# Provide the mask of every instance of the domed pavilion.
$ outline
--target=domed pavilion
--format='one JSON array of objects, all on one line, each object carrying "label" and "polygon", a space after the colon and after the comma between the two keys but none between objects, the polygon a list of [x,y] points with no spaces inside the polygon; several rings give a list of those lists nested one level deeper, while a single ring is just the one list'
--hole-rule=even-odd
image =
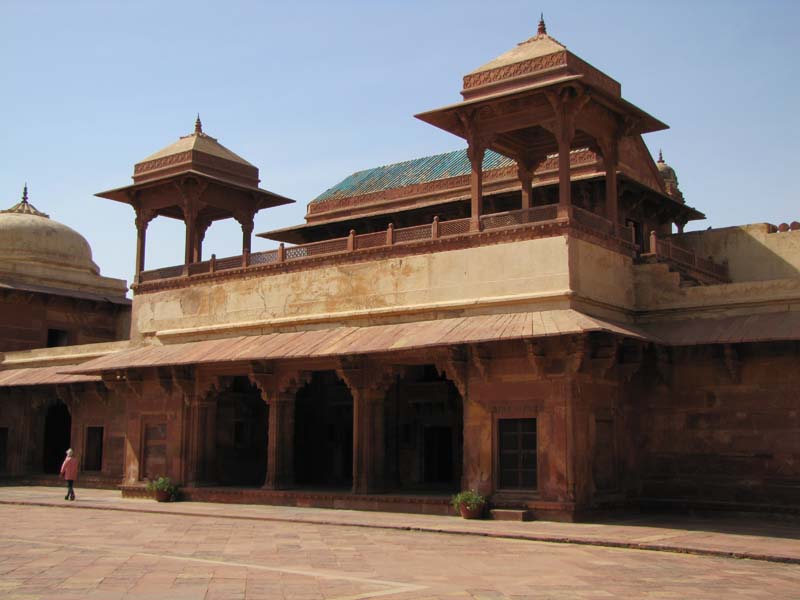
[{"label": "domed pavilion", "polygon": [[117,323],[121,317],[126,324],[130,308],[125,281],[102,276],[92,257],[90,245],[82,235],[34,207],[29,201],[26,184],[21,200],[10,208],[0,211],[0,301],[3,305],[3,314],[13,315],[13,319],[0,324],[0,351],[114,340],[127,337],[126,325]]}]

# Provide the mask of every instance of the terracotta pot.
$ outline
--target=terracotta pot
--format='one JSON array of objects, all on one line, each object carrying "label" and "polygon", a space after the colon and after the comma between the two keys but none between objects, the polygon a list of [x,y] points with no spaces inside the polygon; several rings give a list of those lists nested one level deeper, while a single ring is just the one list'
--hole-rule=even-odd
[{"label": "terracotta pot", "polygon": [[481,519],[483,515],[485,505],[483,504],[473,508],[470,508],[462,503],[460,506],[459,504],[459,509],[461,516],[465,519]]},{"label": "terracotta pot", "polygon": [[171,492],[164,490],[155,490],[154,495],[157,502],[169,502],[171,499]]}]

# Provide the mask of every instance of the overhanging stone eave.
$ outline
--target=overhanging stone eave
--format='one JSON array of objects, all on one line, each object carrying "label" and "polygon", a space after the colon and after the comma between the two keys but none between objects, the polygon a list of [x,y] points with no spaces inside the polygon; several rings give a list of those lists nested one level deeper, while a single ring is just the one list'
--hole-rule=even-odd
[{"label": "overhanging stone eave", "polygon": [[159,187],[177,178],[191,176],[202,178],[217,184],[260,196],[267,203],[260,205],[258,209],[267,208],[295,203],[296,201],[276,193],[257,187],[248,186],[222,178],[212,176],[196,170],[187,170],[180,173],[167,175],[163,177],[108,190],[94,194],[98,197],[113,200],[135,206],[134,202],[131,198],[131,193],[151,188]]},{"label": "overhanging stone eave", "polygon": [[557,309],[542,311],[481,315],[367,326],[338,325],[330,328],[268,333],[255,336],[238,336],[157,346],[146,346],[103,357],[60,371],[64,374],[97,375],[131,369],[200,364],[238,363],[246,364],[254,360],[304,360],[334,358],[345,356],[387,354],[419,349],[448,348],[459,345],[481,344],[597,332],[602,332],[647,342],[659,340],[633,325],[622,324],[595,317],[573,309]]},{"label": "overhanging stone eave", "polygon": [[475,107],[485,103],[490,103],[497,100],[506,100],[542,91],[545,88],[582,79],[583,75],[571,75],[552,80],[543,81],[519,89],[493,94],[459,102],[431,110],[415,114],[414,117],[463,138],[463,134],[460,124],[454,127],[448,125],[445,120],[452,121],[451,117],[460,110]]}]

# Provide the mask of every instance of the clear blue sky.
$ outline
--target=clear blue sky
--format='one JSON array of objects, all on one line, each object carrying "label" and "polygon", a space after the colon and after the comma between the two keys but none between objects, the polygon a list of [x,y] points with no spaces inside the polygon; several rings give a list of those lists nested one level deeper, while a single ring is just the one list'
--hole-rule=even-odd
[{"label": "clear blue sky", "polygon": [[[93,197],[94,192],[129,184],[134,163],[192,131],[195,114],[200,113],[207,133],[260,168],[262,187],[298,200],[296,205],[260,212],[255,232],[302,223],[307,202],[355,170],[464,147],[461,140],[414,119],[412,114],[460,100],[461,76],[534,34],[540,11],[544,11],[549,33],[578,55],[622,83],[623,96],[672,126],[670,130],[644,136],[653,153],[663,147],[665,158],[676,170],[687,202],[705,212],[709,219],[693,227],[800,220],[797,192],[800,76],[798,72],[800,1],[610,1],[521,0],[274,2],[161,2],[0,0],[0,203],[6,208],[16,202],[26,180],[35,206],[81,232],[89,240],[103,274],[131,280],[135,247],[134,213],[129,206]],[[148,268],[182,262],[183,225],[164,218],[152,222],[148,235]],[[221,257],[241,253],[238,225],[217,223],[208,231],[204,249]],[[256,238],[253,250],[270,248],[269,242]]]}]

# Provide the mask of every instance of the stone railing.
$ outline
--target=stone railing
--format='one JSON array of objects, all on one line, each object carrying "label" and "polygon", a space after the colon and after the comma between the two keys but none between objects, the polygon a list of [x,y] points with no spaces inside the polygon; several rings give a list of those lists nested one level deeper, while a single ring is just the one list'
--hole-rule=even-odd
[{"label": "stone railing", "polygon": [[480,219],[480,230],[476,231],[470,218],[442,221],[436,216],[431,224],[396,229],[390,224],[386,230],[357,235],[352,229],[349,236],[294,246],[279,245],[278,249],[222,258],[212,256],[210,260],[184,265],[144,271],[139,274],[138,283],[143,283],[273,264],[295,262],[328,255],[338,255],[366,249],[402,246],[434,240],[474,235],[493,230],[539,227],[554,223],[564,223],[575,224],[598,235],[618,239],[632,248],[633,233],[629,228],[619,227],[616,232],[613,224],[601,216],[573,206],[565,210],[554,204],[519,210],[483,215]]},{"label": "stone railing", "polygon": [[704,283],[726,283],[730,282],[729,270],[727,264],[719,264],[708,258],[698,257],[692,252],[673,243],[667,238],[661,238],[653,231],[650,235],[650,257],[654,257],[657,261],[669,264]]}]

